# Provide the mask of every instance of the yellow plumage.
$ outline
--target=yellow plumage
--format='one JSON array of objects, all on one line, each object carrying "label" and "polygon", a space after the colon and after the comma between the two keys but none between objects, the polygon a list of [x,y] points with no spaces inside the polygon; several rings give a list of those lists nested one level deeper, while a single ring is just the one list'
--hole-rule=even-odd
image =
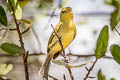
[{"label": "yellow plumage", "polygon": [[[61,37],[61,41],[63,45],[64,49],[72,42],[76,35],[76,27],[74,23],[73,18],[72,8],[68,7],[65,7],[67,8],[63,8],[61,11],[60,16],[60,22],[56,25],[55,29],[59,37]],[[54,33],[53,31],[48,42],[48,46],[47,51],[48,52],[45,62],[42,67],[40,71],[40,74],[44,77],[42,78],[48,79],[48,74],[50,63],[51,60],[56,58],[60,53],[61,51],[61,47],[58,41],[58,39]]]}]

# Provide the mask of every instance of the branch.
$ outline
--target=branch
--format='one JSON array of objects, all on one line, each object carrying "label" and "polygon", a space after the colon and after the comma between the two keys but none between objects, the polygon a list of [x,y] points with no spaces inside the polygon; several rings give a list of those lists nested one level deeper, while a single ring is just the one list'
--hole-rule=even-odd
[{"label": "branch", "polygon": [[0,31],[4,30],[8,30],[6,27],[2,27],[0,30]]},{"label": "branch", "polygon": [[64,73],[63,75],[63,79],[66,80],[66,77]]},{"label": "branch", "polygon": [[[78,58],[82,58],[95,57],[95,55],[94,54],[86,55],[79,55],[70,53],[68,54],[67,55],[67,56],[78,57]],[[28,58],[30,56],[35,56],[46,55],[46,53],[34,53],[32,54],[28,54]],[[17,56],[13,56],[6,54],[0,54],[0,57],[15,57]],[[103,58],[114,59],[112,57],[108,56],[104,56]]]},{"label": "branch", "polygon": [[[80,16],[89,16],[98,15],[107,16],[111,14],[110,12],[103,12],[99,11],[101,12],[81,12],[75,13],[75,15]],[[46,13],[47,16],[51,16],[51,13]],[[60,16],[57,14],[53,14],[53,16]]]},{"label": "branch", "polygon": [[44,28],[45,31],[46,29],[47,28],[49,23],[51,22],[52,18],[54,15],[56,9],[55,7],[50,15],[50,17]]},{"label": "branch", "polygon": [[[67,58],[66,60],[65,51],[61,40],[61,36],[60,38],[59,36],[55,30],[52,24],[51,23],[51,27],[52,27],[55,34],[58,39],[59,43],[61,47],[62,52],[63,52],[62,56],[63,56],[65,60],[63,61],[67,64],[66,65],[65,67],[68,69],[71,79],[72,80],[74,80],[74,77],[73,77],[71,69],[68,67],[67,68],[68,62]],[[60,24],[60,26],[61,26],[61,25]]]},{"label": "branch", "polygon": [[120,33],[117,29],[116,27],[115,30],[118,34],[120,37]]},{"label": "branch", "polygon": [[50,77],[54,80],[59,80],[54,77],[50,75],[47,75]]},{"label": "branch", "polygon": [[27,29],[22,32],[22,34],[23,34],[29,31],[30,29],[30,27],[27,28]]},{"label": "branch", "polygon": [[1,27],[3,28],[0,28],[0,31],[4,30],[15,31],[16,31],[16,28],[13,29],[5,27]]},{"label": "branch", "polygon": [[85,67],[88,72],[83,80],[86,80],[88,78],[95,78],[93,77],[89,77],[90,72],[92,71],[97,61],[97,58],[93,63],[91,67],[89,69],[86,67]]},{"label": "branch", "polygon": [[[95,57],[95,54],[85,55],[79,55],[70,53],[66,55],[69,56],[74,56],[80,58],[86,58],[91,57]],[[108,56],[105,55],[103,58],[114,59],[112,57]]]},{"label": "branch", "polygon": [[[16,25],[16,29],[18,33],[19,39],[20,44],[23,49],[25,50],[24,46],[24,43],[22,37],[22,33],[20,31],[19,27],[19,23],[18,23],[15,15],[15,11],[12,5],[11,0],[8,0],[8,1],[13,12],[13,15],[14,21]],[[24,66],[25,72],[25,76],[26,80],[29,80],[29,76],[28,67],[27,63],[28,51],[27,52],[25,51],[25,53],[23,55]]]},{"label": "branch", "polygon": [[15,28],[13,29],[8,29],[11,31],[16,31],[18,29]]},{"label": "branch", "polygon": [[72,72],[70,68],[67,68],[69,72],[71,79],[71,80],[75,80],[74,79]]},{"label": "branch", "polygon": [[15,15],[15,11],[12,5],[11,0],[8,0],[10,4],[11,8],[13,12],[13,16],[16,26],[16,27],[19,37],[20,41],[19,39],[21,47],[24,49],[24,44],[22,39],[22,35],[19,28],[19,23],[18,23]]},{"label": "branch", "polygon": [[[62,52],[63,52],[62,56],[63,56],[65,60],[64,60],[67,64],[68,62],[67,58],[66,60],[65,52],[61,39],[62,35],[60,38],[59,36],[55,30],[52,24],[51,23],[51,27],[52,27],[55,34],[58,39],[59,43],[61,47]],[[61,26],[61,25],[60,24],[60,26]]]}]

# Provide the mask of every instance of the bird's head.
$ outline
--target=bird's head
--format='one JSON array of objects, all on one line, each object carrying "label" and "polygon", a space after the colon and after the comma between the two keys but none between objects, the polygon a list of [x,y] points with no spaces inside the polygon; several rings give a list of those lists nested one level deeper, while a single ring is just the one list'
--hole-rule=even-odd
[{"label": "bird's head", "polygon": [[62,9],[60,15],[60,20],[63,21],[68,21],[73,19],[73,17],[72,8],[70,7],[66,7]]}]

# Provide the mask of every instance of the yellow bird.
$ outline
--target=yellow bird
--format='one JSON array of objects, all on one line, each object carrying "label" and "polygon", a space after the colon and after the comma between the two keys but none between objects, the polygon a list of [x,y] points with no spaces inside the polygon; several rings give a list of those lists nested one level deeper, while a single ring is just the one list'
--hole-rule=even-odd
[{"label": "yellow bird", "polygon": [[[55,30],[57,33],[60,38],[61,36],[61,41],[63,45],[64,50],[74,39],[76,35],[76,27],[74,23],[73,18],[72,8],[70,7],[66,7],[62,9],[60,15],[60,20],[58,24],[56,25]],[[50,61],[53,59],[54,59],[60,54],[62,50],[61,51],[61,47],[58,41],[58,39],[55,34],[54,31],[53,31],[49,39],[48,44],[47,52],[48,52],[46,59],[42,67],[39,72],[40,75],[42,75],[42,77],[48,80],[48,74],[50,65]]]}]

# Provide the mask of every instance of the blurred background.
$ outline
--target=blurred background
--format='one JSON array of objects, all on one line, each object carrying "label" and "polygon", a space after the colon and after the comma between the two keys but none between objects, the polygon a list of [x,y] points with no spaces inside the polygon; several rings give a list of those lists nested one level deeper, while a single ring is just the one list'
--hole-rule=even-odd
[{"label": "blurred background", "polygon": [[[109,25],[110,14],[114,11],[115,8],[105,3],[105,0],[25,0],[29,2],[27,4],[23,9],[23,18],[31,21],[31,24],[21,24],[21,30],[23,30],[29,27],[31,27],[29,31],[23,35],[24,39],[25,48],[28,50],[31,55],[29,56],[28,61],[30,76],[30,80],[39,80],[41,79],[38,73],[40,67],[43,63],[45,58],[45,54],[47,54],[47,46],[48,40],[52,31],[52,29],[50,25],[52,24],[55,26],[59,21],[59,17],[60,12],[63,7],[68,7],[68,6],[72,7],[74,17],[74,21],[76,25],[77,31],[77,35],[74,41],[65,49],[66,53],[66,54],[73,53],[71,54],[84,55],[90,55],[94,54],[94,52],[96,45],[97,38],[100,32],[100,31],[104,25]],[[120,65],[117,63],[111,58],[103,58],[99,60],[98,61],[90,75],[93,77],[97,77],[98,70],[101,69],[104,74],[105,74],[106,78],[106,80],[110,80],[111,78],[115,78],[116,80],[120,80],[120,74],[119,76],[120,70]],[[6,56],[2,55],[5,53],[1,50],[0,51],[0,62],[1,64],[5,63],[9,64],[7,63],[13,64],[13,69],[12,71],[8,73],[7,77],[11,79],[12,80],[24,80],[24,73],[22,57],[15,57],[4,55]],[[52,63],[51,65],[50,72],[49,74],[53,76],[59,80],[63,80],[63,75],[64,73],[67,79],[67,80],[71,80],[69,74],[67,70],[64,66],[57,65]],[[73,56],[69,56],[68,59],[70,60],[70,64],[73,65],[78,65],[80,64],[93,62],[96,58],[94,56],[80,57]],[[9,31],[3,39],[0,39],[0,44],[4,43],[5,42],[9,42],[14,43],[19,45],[18,37],[17,33],[13,31]],[[85,68],[87,65],[88,69],[91,65],[92,64],[89,64],[84,66],[85,67],[74,68],[72,70],[75,80],[82,80],[85,76],[87,72]],[[109,34],[110,34],[109,46],[116,43],[119,44],[120,38],[118,34],[114,31],[110,30]],[[15,26],[13,19],[9,13],[7,8],[6,5],[6,0],[0,0],[0,5],[2,5],[6,10],[7,15],[9,20],[9,27],[14,28]],[[108,47],[106,55],[112,57]],[[90,80],[97,80],[97,78],[92,78],[94,79],[87,79]],[[56,59],[62,59],[61,55],[60,57]],[[2,35],[2,32],[0,32],[0,35]]]}]

